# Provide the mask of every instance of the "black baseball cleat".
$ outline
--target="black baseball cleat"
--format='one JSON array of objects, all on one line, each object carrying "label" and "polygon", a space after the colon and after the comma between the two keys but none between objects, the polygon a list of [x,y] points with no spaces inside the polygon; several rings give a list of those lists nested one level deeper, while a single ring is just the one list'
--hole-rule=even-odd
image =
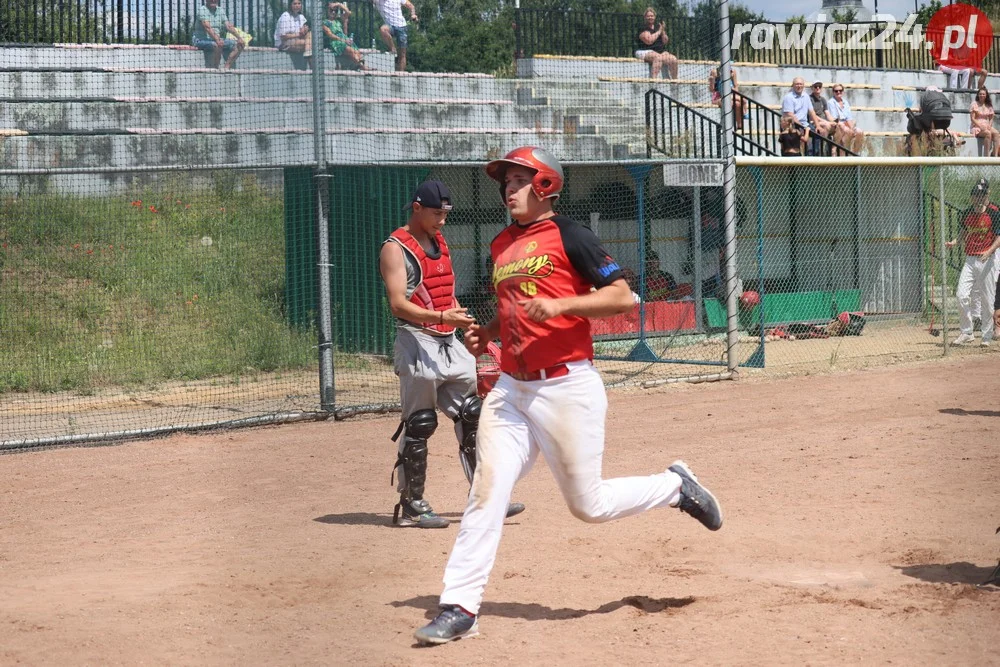
[{"label": "black baseball cleat", "polygon": [[681,477],[682,483],[680,491],[681,497],[678,507],[682,511],[692,516],[710,530],[715,531],[720,529],[723,523],[722,511],[714,495],[705,487],[699,483],[697,478],[683,461],[677,460],[667,469]]},{"label": "black baseball cleat", "polygon": [[395,506],[393,517],[393,523],[402,527],[437,528],[445,528],[450,524],[449,520],[436,514],[425,499],[409,500],[401,498],[400,503]]},{"label": "black baseball cleat", "polygon": [[510,518],[515,516],[525,511],[526,507],[523,503],[516,502],[509,503],[505,518]]},{"label": "black baseball cleat", "polygon": [[477,617],[469,614],[457,606],[443,606],[437,617],[428,624],[415,632],[414,637],[420,644],[431,645],[441,644],[460,639],[472,637],[479,635]]}]

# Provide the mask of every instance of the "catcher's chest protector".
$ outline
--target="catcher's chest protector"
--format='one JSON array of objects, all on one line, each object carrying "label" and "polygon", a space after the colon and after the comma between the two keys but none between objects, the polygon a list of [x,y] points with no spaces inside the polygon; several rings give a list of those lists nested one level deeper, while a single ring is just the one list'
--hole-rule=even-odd
[{"label": "catcher's chest protector", "polygon": [[[430,258],[418,241],[406,230],[399,228],[390,235],[390,239],[397,243],[418,262],[420,270],[416,288],[410,297],[410,301],[423,308],[440,312],[454,307],[454,274],[450,258],[450,251],[441,232],[436,233],[435,240],[440,250],[440,257]],[[442,333],[452,333],[456,328],[452,326],[441,324],[428,324],[423,327]]]}]

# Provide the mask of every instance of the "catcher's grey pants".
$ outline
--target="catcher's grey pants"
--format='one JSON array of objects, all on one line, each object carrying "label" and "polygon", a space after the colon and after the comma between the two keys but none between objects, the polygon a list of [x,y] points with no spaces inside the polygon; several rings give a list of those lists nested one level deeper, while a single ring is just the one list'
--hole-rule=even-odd
[{"label": "catcher's grey pants", "polygon": [[[457,417],[463,400],[476,392],[476,360],[453,335],[439,337],[404,328],[398,328],[394,348],[394,366],[400,382],[400,394],[403,422],[416,411],[437,408],[452,421]],[[406,487],[401,465],[397,470],[399,479],[398,489],[401,493]],[[455,423],[456,438],[461,441],[460,425]],[[400,454],[405,443],[405,438],[401,436],[398,440]]]},{"label": "catcher's grey pants", "polygon": [[515,483],[527,473],[541,451],[573,515],[593,524],[622,518],[655,508],[676,505],[680,499],[681,477],[669,471],[643,477],[627,477],[605,480],[602,475],[607,399],[601,376],[589,361],[567,363],[571,372],[559,378],[536,381],[519,381],[504,373],[484,402],[477,437],[477,468],[458,536],[445,571],[441,605],[458,605],[477,615],[498,548],[504,519]]}]

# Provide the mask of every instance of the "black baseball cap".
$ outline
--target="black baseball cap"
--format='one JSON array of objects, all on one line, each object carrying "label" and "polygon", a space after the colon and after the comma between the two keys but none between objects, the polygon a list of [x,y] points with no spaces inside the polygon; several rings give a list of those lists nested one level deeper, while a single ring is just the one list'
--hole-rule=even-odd
[{"label": "black baseball cap", "polygon": [[424,207],[444,210],[449,212],[453,207],[451,193],[445,184],[439,181],[433,180],[423,182],[416,190],[410,203],[403,210],[410,209],[413,203],[418,203]]},{"label": "black baseball cap", "polygon": [[972,188],[970,194],[973,195],[985,194],[989,192],[989,182],[984,178],[980,178],[977,182]]}]

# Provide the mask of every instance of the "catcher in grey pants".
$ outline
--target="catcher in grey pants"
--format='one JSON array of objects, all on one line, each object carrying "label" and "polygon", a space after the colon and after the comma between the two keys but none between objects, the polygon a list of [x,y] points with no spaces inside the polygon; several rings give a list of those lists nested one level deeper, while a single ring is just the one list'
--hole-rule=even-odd
[{"label": "catcher in grey pants", "polygon": [[[392,233],[380,250],[380,271],[386,287],[390,308],[396,318],[397,330],[394,353],[395,371],[400,380],[402,419],[393,439],[398,442],[398,454],[394,468],[400,499],[394,510],[393,522],[399,525],[432,528],[447,527],[449,521],[435,513],[424,496],[429,438],[438,426],[436,407],[454,422],[462,466],[470,484],[476,467],[476,439],[481,401],[476,394],[476,361],[455,336],[456,328],[466,328],[475,322],[455,300],[454,276],[447,244],[440,231],[452,207],[450,192],[442,182],[428,181],[419,186],[408,209],[410,213],[407,223]],[[513,503],[508,508],[508,517],[523,511],[524,505]]]}]

